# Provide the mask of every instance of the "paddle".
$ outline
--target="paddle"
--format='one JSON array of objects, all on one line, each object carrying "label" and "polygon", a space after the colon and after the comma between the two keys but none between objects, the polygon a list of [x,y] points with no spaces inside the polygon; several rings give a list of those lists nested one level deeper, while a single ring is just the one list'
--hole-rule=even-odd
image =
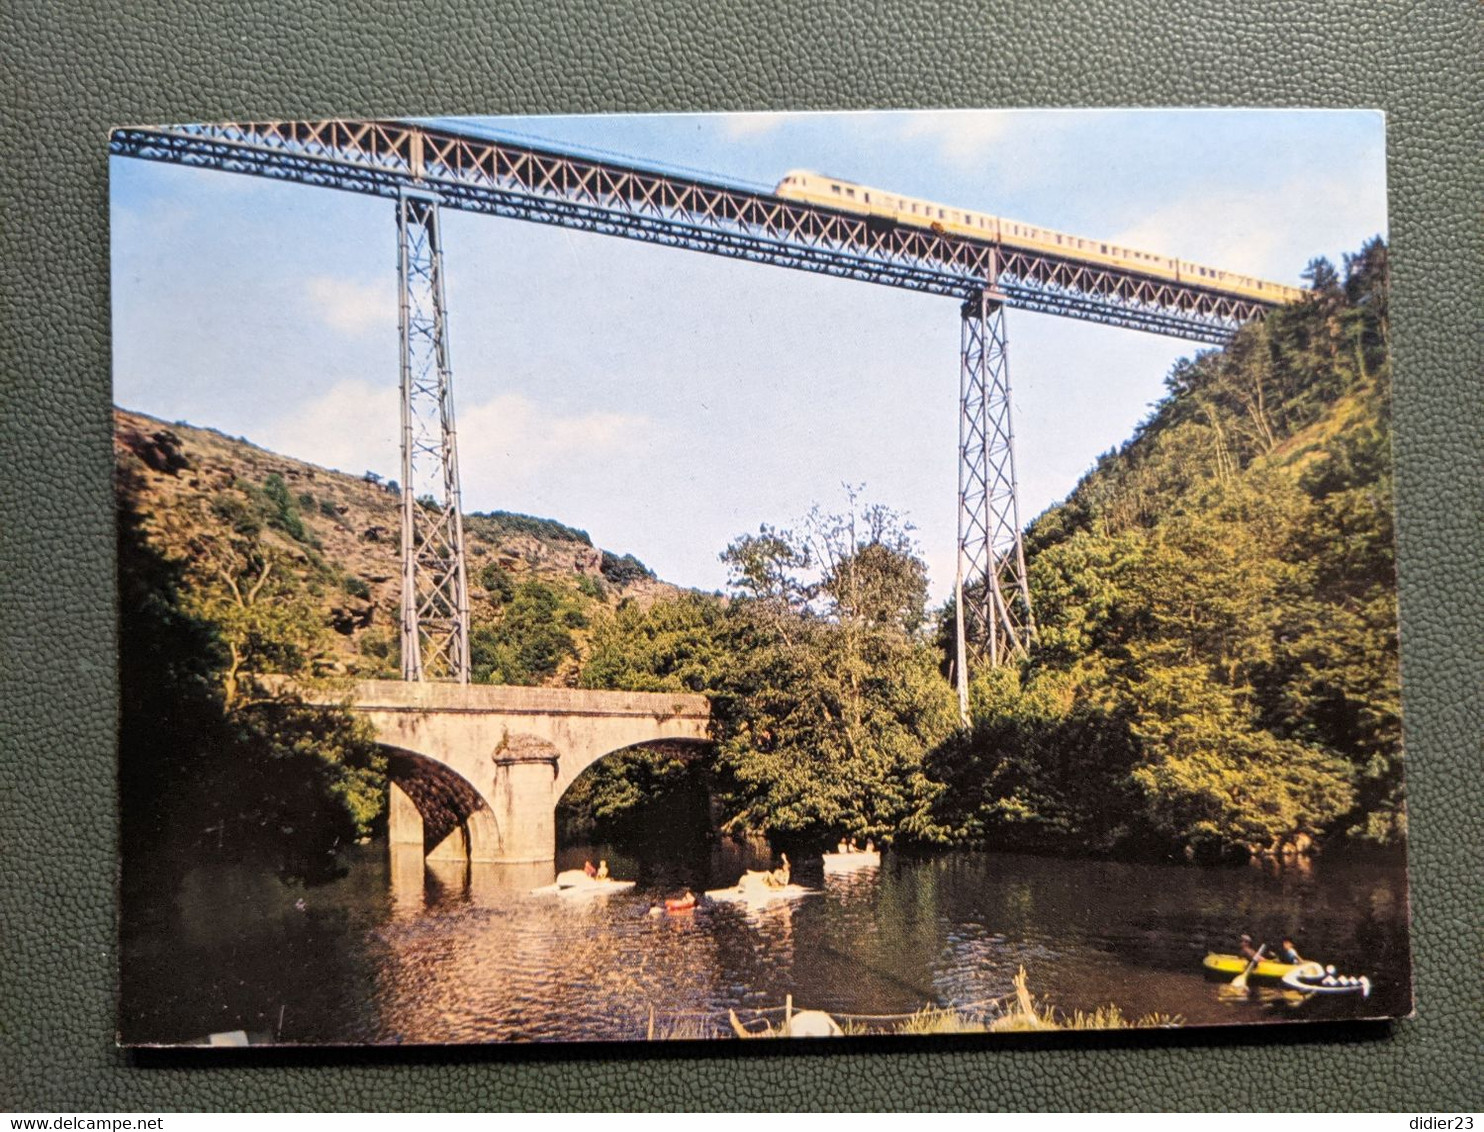
[{"label": "paddle", "polygon": [[1267,945],[1263,944],[1256,951],[1246,967],[1230,984],[1234,990],[1245,991],[1247,986],[1248,977],[1260,960]]}]

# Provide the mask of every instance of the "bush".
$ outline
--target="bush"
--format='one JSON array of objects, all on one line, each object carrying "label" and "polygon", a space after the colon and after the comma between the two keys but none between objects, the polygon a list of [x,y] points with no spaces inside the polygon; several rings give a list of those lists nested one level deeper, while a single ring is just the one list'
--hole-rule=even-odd
[{"label": "bush", "polygon": [[523,533],[548,541],[573,542],[591,546],[591,539],[586,531],[570,527],[555,520],[502,511],[476,512],[468,516],[467,528],[481,530],[492,538],[506,532]]},{"label": "bush", "polygon": [[514,593],[514,584],[508,571],[497,563],[492,562],[485,565],[479,572],[479,581],[487,592],[493,604],[499,606],[510,600]]},{"label": "bush", "polygon": [[210,508],[213,515],[229,525],[235,533],[248,538],[256,538],[262,529],[262,522],[257,512],[247,502],[233,495],[219,495],[211,501]]},{"label": "bush", "polygon": [[272,473],[265,479],[261,493],[266,503],[266,519],[268,526],[280,530],[294,540],[308,546],[317,547],[318,542],[304,525],[302,518],[283,478],[279,473]]},{"label": "bush", "polygon": [[654,573],[632,554],[626,554],[620,557],[609,551],[603,550],[600,569],[604,578],[615,585],[623,586],[633,582],[655,578]]}]

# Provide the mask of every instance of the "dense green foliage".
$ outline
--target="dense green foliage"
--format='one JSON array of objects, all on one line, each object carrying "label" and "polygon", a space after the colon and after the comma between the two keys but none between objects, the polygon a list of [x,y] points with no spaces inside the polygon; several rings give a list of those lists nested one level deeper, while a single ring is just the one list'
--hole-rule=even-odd
[{"label": "dense green foliage", "polygon": [[576,655],[577,646],[571,630],[586,627],[587,618],[572,592],[534,578],[511,585],[507,579],[490,593],[510,595],[501,599],[497,620],[476,619],[471,628],[471,660],[475,682],[522,685],[539,684],[554,676],[565,659]]},{"label": "dense green foliage", "polygon": [[1034,522],[1026,544],[1040,635],[1034,657],[1018,671],[986,674],[974,686],[976,729],[930,756],[927,770],[945,789],[911,824],[925,839],[1172,849],[1208,856],[1266,850],[1338,833],[1386,843],[1403,834],[1390,466],[1385,246],[1376,241],[1347,263],[1344,282],[1324,264],[1310,271],[1322,286],[1308,299],[1243,330],[1229,348],[1179,365],[1168,379],[1168,395],[1122,450],[1104,456],[1067,501]]},{"label": "dense green foliage", "polygon": [[[315,881],[334,875],[336,846],[370,833],[383,808],[384,760],[365,727],[342,711],[308,706],[264,676],[277,673],[312,681],[329,650],[323,617],[308,595],[312,581],[260,523],[241,521],[197,537],[181,559],[161,555],[146,535],[134,479],[123,469],[118,480],[121,692],[127,708],[120,720],[120,765],[126,883],[132,862],[151,861],[143,876],[159,880],[159,869],[180,869],[211,854],[263,860],[288,878]],[[215,514],[247,515],[255,497],[229,487],[208,505]],[[262,493],[280,515],[281,496],[270,488]]]},{"label": "dense green foliage", "polygon": [[600,571],[604,578],[615,585],[621,586],[637,581],[654,578],[653,572],[631,553],[619,556],[605,549],[602,553]]},{"label": "dense green foliage", "polygon": [[[727,829],[763,832],[778,840],[823,843],[845,835],[889,839],[922,797],[921,753],[950,733],[953,717],[950,691],[936,672],[937,653],[920,633],[926,592],[924,568],[897,517],[879,507],[857,514],[842,517],[814,513],[797,533],[766,528],[736,541],[722,556],[731,568],[733,597],[729,603],[693,593],[640,610],[629,605],[599,629],[582,679],[587,686],[707,692],[713,696],[715,787]],[[602,771],[610,780],[597,786],[613,814],[639,802],[635,767],[622,762]]]},{"label": "dense green foliage", "polygon": [[504,511],[473,512],[465,517],[466,532],[481,534],[492,541],[498,540],[500,535],[506,533],[527,534],[546,541],[571,542],[592,546],[590,535],[585,531],[570,527],[555,520]]},{"label": "dense green foliage", "polygon": [[688,842],[703,841],[709,832],[711,775],[709,763],[699,751],[663,748],[632,748],[611,755],[575,780],[563,797],[557,811],[558,836],[567,841],[607,841],[631,845],[649,843],[668,848]]}]

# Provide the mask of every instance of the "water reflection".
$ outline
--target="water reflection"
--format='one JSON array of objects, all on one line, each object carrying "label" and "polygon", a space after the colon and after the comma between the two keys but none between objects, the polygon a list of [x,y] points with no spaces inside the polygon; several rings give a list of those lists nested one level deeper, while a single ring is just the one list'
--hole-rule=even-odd
[{"label": "water reflection", "polygon": [[[777,1007],[790,994],[798,1007],[861,1015],[909,1013],[928,1003],[969,1004],[1006,995],[1018,968],[1026,967],[1033,992],[1069,1012],[1115,1003],[1127,1014],[1166,1013],[1209,1024],[1404,1012],[1409,988],[1404,874],[1397,864],[1327,859],[1308,869],[1203,869],[968,854],[913,860],[888,856],[878,868],[825,876],[818,860],[797,863],[795,877],[811,894],[760,906],[710,903],[677,914],[661,910],[664,897],[731,885],[744,869],[770,864],[758,849],[730,844],[699,860],[641,859],[601,846],[576,847],[556,863],[564,868],[606,856],[615,875],[639,881],[633,891],[589,898],[531,895],[557,871],[552,867],[423,862],[415,854],[370,845],[350,855],[345,877],[307,891],[246,868],[199,869],[169,901],[130,906],[125,920],[123,1030],[129,1041],[179,1042],[216,1030],[243,1028],[302,1042],[443,1042],[643,1038],[651,1021],[704,1015],[725,1028],[726,1011]],[[1229,951],[1243,930],[1271,943],[1290,934],[1304,951],[1374,979],[1374,995],[1305,1000],[1272,988],[1231,999],[1203,979],[1199,961],[1207,950]]]},{"label": "water reflection", "polygon": [[395,843],[390,846],[390,868],[389,877],[393,914],[400,917],[415,916],[423,912],[425,905],[425,876],[424,857],[421,844]]}]

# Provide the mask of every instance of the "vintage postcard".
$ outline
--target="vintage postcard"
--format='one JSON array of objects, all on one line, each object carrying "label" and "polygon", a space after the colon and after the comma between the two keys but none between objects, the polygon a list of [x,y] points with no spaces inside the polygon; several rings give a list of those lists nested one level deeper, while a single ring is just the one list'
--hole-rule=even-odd
[{"label": "vintage postcard", "polygon": [[1394,564],[1384,118],[1375,112],[1235,111],[910,112],[248,122],[121,127],[110,138],[121,680],[121,1043],[129,1046],[735,1040],[1261,1024],[1406,1016],[1412,1010]]}]

